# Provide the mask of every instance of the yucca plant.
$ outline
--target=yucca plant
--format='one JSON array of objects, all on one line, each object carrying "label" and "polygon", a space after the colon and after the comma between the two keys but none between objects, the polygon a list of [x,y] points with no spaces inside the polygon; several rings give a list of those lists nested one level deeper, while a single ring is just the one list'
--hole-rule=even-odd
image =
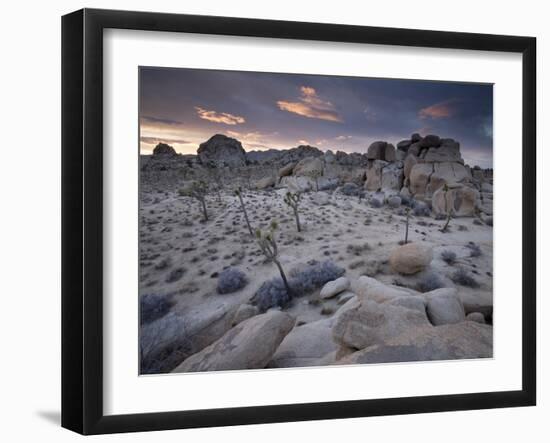
[{"label": "yucca plant", "polygon": [[187,196],[196,199],[200,204],[204,219],[204,221],[208,221],[208,214],[206,204],[206,196],[208,192],[208,185],[204,180],[200,180],[192,183],[189,187],[179,190],[179,194],[182,196]]},{"label": "yucca plant", "polygon": [[301,226],[300,222],[298,209],[300,201],[301,201],[301,197],[300,193],[287,192],[284,198],[285,203],[292,208],[295,217],[297,229],[298,232],[301,232]]},{"label": "yucca plant", "polygon": [[256,230],[256,238],[261,251],[268,260],[276,265],[279,271],[282,280],[288,295],[291,295],[291,290],[286,275],[278,258],[278,248],[275,235],[278,225],[276,221],[271,221],[270,227],[266,232],[259,229]]},{"label": "yucca plant", "polygon": [[447,213],[447,217],[445,225],[442,227],[440,231],[444,233],[445,232],[447,231],[452,215],[452,208],[448,208],[447,205],[447,193],[449,190],[448,184],[444,184],[444,188],[443,189],[445,193],[445,208]]},{"label": "yucca plant", "polygon": [[238,197],[244,216],[250,235],[253,236],[254,234],[251,226],[250,223],[245,205],[243,200],[242,193],[242,188],[240,187],[235,190],[235,195]]}]

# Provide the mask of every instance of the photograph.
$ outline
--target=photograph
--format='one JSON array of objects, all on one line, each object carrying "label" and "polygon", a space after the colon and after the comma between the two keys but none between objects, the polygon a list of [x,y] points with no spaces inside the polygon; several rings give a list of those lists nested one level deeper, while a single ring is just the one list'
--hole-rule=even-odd
[{"label": "photograph", "polygon": [[269,369],[493,358],[493,84],[481,83],[139,66],[139,316],[140,375],[258,369]]}]

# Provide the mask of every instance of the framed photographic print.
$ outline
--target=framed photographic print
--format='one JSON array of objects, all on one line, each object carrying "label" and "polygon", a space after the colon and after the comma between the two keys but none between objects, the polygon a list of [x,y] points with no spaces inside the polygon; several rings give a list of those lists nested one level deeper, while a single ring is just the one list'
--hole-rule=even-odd
[{"label": "framed photographic print", "polygon": [[84,434],[92,434],[535,405],[536,398],[536,283],[535,76],[536,42],[534,38],[310,23],[85,9],[62,17],[63,188],[62,426]]}]

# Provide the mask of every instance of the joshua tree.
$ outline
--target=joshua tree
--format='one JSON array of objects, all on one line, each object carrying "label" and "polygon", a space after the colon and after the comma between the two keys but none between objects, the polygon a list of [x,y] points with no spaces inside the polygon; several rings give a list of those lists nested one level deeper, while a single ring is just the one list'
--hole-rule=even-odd
[{"label": "joshua tree", "polygon": [[406,214],[406,223],[405,238],[404,243],[405,245],[408,241],[409,223],[410,213],[410,209],[408,206],[405,210]]},{"label": "joshua tree", "polygon": [[267,231],[256,230],[256,236],[259,247],[268,260],[274,263],[278,269],[288,295],[291,295],[291,289],[281,264],[278,258],[278,249],[275,236],[275,232],[278,227],[277,221],[272,221],[270,225],[270,229]]},{"label": "joshua tree", "polygon": [[251,236],[254,236],[253,231],[251,227],[246,209],[242,196],[242,190],[240,186],[239,188],[235,190],[235,194],[238,198],[240,202],[241,207],[244,214],[245,220],[249,231]]},{"label": "joshua tree", "polygon": [[301,197],[300,193],[295,193],[287,192],[284,198],[284,202],[289,206],[292,208],[296,220],[297,230],[299,232],[301,232],[301,228],[298,210],[299,203],[301,199]]},{"label": "joshua tree", "polygon": [[444,225],[440,231],[444,233],[445,232],[446,232],[452,216],[452,209],[447,207],[448,204],[447,199],[447,193],[449,189],[447,184],[445,184],[443,189],[445,193],[445,208],[447,212],[447,217],[445,225]]},{"label": "joshua tree", "polygon": [[188,188],[178,190],[180,195],[194,198],[199,201],[204,217],[204,221],[208,221],[208,215],[206,205],[206,196],[208,192],[208,184],[202,180],[193,182]]}]

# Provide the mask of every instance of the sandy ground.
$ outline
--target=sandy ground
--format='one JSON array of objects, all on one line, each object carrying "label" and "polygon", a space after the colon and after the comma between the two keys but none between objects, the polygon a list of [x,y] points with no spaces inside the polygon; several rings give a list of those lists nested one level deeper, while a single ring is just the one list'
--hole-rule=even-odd
[{"label": "sandy ground", "polygon": [[[283,201],[284,190],[280,190],[242,192],[253,229],[266,229],[274,218],[280,224],[277,233],[281,262],[287,273],[312,260],[333,260],[337,265],[346,269],[346,276],[354,278],[364,275],[372,276],[385,283],[417,288],[418,281],[428,273],[435,273],[443,279],[448,287],[456,286],[463,301],[471,303],[492,304],[492,275],[493,245],[492,226],[474,224],[472,217],[452,219],[447,233],[439,232],[445,221],[437,221],[430,217],[410,217],[409,241],[422,242],[433,246],[434,258],[428,270],[410,277],[394,274],[387,263],[390,253],[404,237],[406,216],[398,215],[399,209],[369,207],[366,201],[336,193],[331,193],[328,205],[317,205],[315,193],[304,194],[300,207],[302,232],[298,233],[292,211]],[[171,309],[184,313],[213,308],[222,304],[240,304],[248,301],[264,281],[279,275],[276,266],[266,262],[255,241],[248,232],[237,197],[228,193],[222,194],[220,199],[213,194],[207,198],[209,220],[203,223],[199,203],[188,197],[182,197],[174,192],[145,192],[141,194],[140,217],[140,294],[171,294],[176,305]],[[318,291],[293,300],[287,311],[296,316],[298,323],[307,323],[331,314],[336,308],[336,299],[320,300]],[[249,280],[247,286],[232,294],[219,295],[216,290],[217,278],[221,270],[233,265],[246,273]],[[460,267],[466,269],[481,286],[475,289],[453,284],[449,277]],[[441,259],[440,255],[443,250],[453,250],[457,255],[457,262],[450,266]],[[470,257],[469,241],[480,246],[482,253],[479,257]]]}]

